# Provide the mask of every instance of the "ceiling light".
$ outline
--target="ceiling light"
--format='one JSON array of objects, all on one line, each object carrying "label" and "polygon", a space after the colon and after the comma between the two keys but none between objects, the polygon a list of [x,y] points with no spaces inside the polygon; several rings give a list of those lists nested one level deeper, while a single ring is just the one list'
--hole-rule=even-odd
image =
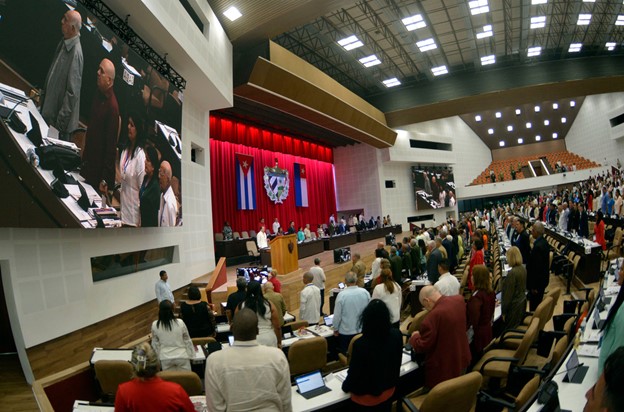
[{"label": "ceiling light", "polygon": [[377,56],[373,54],[374,55],[367,56],[360,59],[359,60],[366,68],[377,65],[381,63],[381,62],[377,57]]},{"label": "ceiling light", "polygon": [[535,106],[534,109],[535,112],[540,112],[541,109],[540,106]]},{"label": "ceiling light", "polygon": [[477,33],[476,35],[477,39],[483,39],[481,38],[491,37],[493,34],[492,25],[486,25],[484,26],[483,27],[483,32]]},{"label": "ceiling light", "polygon": [[532,127],[532,123],[531,122],[527,122],[525,126],[526,126],[527,129]]},{"label": "ceiling light", "polygon": [[423,52],[431,50],[438,48],[437,47],[433,38],[428,38],[430,39],[423,40],[416,43],[417,46],[421,52]]},{"label": "ceiling light", "polygon": [[554,110],[557,110],[559,106],[558,107],[558,103],[553,103],[552,107],[553,107]]},{"label": "ceiling light", "polygon": [[571,43],[568,51],[570,53],[580,52],[580,51],[582,47],[582,43]]},{"label": "ceiling light", "polygon": [[530,28],[533,29],[541,28],[545,27],[546,21],[546,16],[533,16],[535,17],[531,17],[530,24]]},{"label": "ceiling light", "polygon": [[543,121],[544,125],[544,126],[548,126],[549,124],[549,120],[547,119]]},{"label": "ceiling light", "polygon": [[535,138],[536,141],[540,141],[541,140],[541,136],[540,135],[536,135]]},{"label": "ceiling light", "polygon": [[624,25],[624,15],[618,15],[617,19],[615,23],[616,26]]},{"label": "ceiling light", "polygon": [[518,144],[523,144],[523,138],[518,138],[517,140]]},{"label": "ceiling light", "polygon": [[591,20],[592,16],[591,14],[579,14],[578,20],[577,21],[577,25],[589,25]]},{"label": "ceiling light", "polygon": [[388,88],[400,85],[401,83],[396,77],[394,78],[387,79],[382,81],[383,84]]},{"label": "ceiling light", "polygon": [[593,3],[597,0],[583,0],[584,3]]},{"label": "ceiling light", "polygon": [[520,115],[521,113],[521,109],[516,109],[515,111],[516,115]]},{"label": "ceiling light", "polygon": [[488,130],[488,134],[492,135],[494,133],[494,129],[493,128],[489,128]]},{"label": "ceiling light", "polygon": [[500,147],[504,147],[505,145],[505,141],[501,141],[503,140],[499,141],[499,145]]},{"label": "ceiling light", "polygon": [[565,123],[567,122],[567,118],[566,117],[562,117],[561,119],[561,123]]},{"label": "ceiling light", "polygon": [[552,135],[553,139],[557,139],[558,137],[558,133],[553,133]]},{"label": "ceiling light", "polygon": [[472,15],[476,15],[489,12],[488,0],[472,0],[474,1],[469,1],[469,7]]},{"label": "ceiling light", "polygon": [[421,14],[417,14],[403,19],[402,20],[402,21],[408,31],[412,31],[417,29],[426,27],[426,24]]},{"label": "ceiling light", "polygon": [[512,130],[513,132],[513,125],[508,125],[507,127],[507,131],[511,132]]},{"label": "ceiling light", "polygon": [[241,17],[242,15],[239,10],[236,7],[232,6],[226,10],[223,14],[231,21],[234,21]]},{"label": "ceiling light", "polygon": [[440,75],[447,74],[448,72],[446,65],[441,65],[443,66],[433,67],[431,70],[434,76],[438,76]]},{"label": "ceiling light", "polygon": [[547,0],[532,0],[531,3],[533,5],[546,4],[547,2]]},{"label": "ceiling light", "polygon": [[573,100],[571,101],[570,102],[570,107],[575,107],[575,101]]},{"label": "ceiling light", "polygon": [[495,115],[496,118],[501,118],[502,115],[501,112],[496,112]]},{"label": "ceiling light", "polygon": [[541,54],[541,46],[535,46],[537,47],[532,47],[528,48],[527,56],[530,57],[532,57],[537,56]]},{"label": "ceiling light", "polygon": [[338,41],[338,44],[348,51],[359,47],[363,46],[363,43],[354,35],[348,37]]},{"label": "ceiling light", "polygon": [[475,121],[480,122],[482,119],[480,115],[476,115],[475,117]]},{"label": "ceiling light", "polygon": [[605,45],[606,49],[610,51],[614,50],[616,46],[616,43],[614,42],[607,42]]},{"label": "ceiling light", "polygon": [[497,61],[496,60],[495,55],[491,55],[487,56],[481,57],[481,62],[482,66],[493,64]]}]

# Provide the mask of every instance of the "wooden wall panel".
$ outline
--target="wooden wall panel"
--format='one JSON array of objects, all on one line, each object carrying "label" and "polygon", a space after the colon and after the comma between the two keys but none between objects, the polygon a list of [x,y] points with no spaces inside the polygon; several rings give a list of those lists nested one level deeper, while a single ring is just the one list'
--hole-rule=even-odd
[{"label": "wooden wall panel", "polygon": [[553,140],[544,142],[508,147],[510,148],[496,149],[492,150],[492,161],[503,160],[526,156],[539,155],[544,155],[548,153],[563,151],[567,151],[565,141],[566,140],[562,139],[560,140]]}]

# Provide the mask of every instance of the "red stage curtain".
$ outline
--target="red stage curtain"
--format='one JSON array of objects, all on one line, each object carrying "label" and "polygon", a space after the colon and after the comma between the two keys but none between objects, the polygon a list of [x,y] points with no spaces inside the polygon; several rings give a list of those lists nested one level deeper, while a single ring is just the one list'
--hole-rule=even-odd
[{"label": "red stage curtain", "polygon": [[[268,144],[265,137],[276,134],[249,127],[241,123],[234,123],[228,120],[228,128],[238,130],[232,138],[235,143],[221,140],[231,140],[223,127],[219,127],[219,140],[213,138],[213,125],[217,123],[226,124],[215,120],[211,117],[210,159],[211,177],[212,211],[214,232],[221,232],[224,221],[228,221],[234,230],[239,232],[253,230],[258,231],[260,218],[264,218],[268,230],[272,231],[273,220],[276,216],[284,229],[288,226],[289,221],[294,220],[297,228],[309,222],[312,230],[316,230],[318,224],[328,222],[329,216],[336,213],[336,204],[334,182],[334,171],[332,162],[315,160],[301,155],[286,154],[275,149],[281,148],[291,152],[298,151],[319,157],[332,158],[332,149],[284,136],[270,139],[274,144]],[[254,156],[254,176],[256,188],[256,210],[237,210],[237,198],[235,182],[235,152]],[[264,188],[264,167],[273,165],[277,158],[280,167],[288,170],[290,182],[289,194],[283,204],[274,204],[268,197]],[[309,207],[295,207],[294,163],[304,164],[306,168]],[[240,140],[252,143],[258,142],[262,135],[262,148],[239,144]]]}]

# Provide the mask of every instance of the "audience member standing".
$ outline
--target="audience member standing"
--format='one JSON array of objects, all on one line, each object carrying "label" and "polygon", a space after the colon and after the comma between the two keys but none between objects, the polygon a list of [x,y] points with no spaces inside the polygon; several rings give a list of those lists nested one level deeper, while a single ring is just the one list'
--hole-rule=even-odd
[{"label": "audience member standing", "polygon": [[440,261],[443,259],[441,251],[437,247],[435,240],[430,240],[427,244],[429,252],[428,254],[426,266],[427,268],[427,276],[430,283],[434,284],[438,281],[439,277],[438,266]]},{"label": "audience member standing", "polygon": [[515,329],[522,322],[526,309],[526,284],[527,273],[520,250],[513,245],[506,253],[507,263],[512,267],[503,280],[502,289],[502,294],[501,311],[505,329]]},{"label": "audience member standing", "polygon": [[589,236],[588,221],[588,216],[583,203],[579,203],[578,207],[579,209],[579,225],[577,229],[578,231],[579,236],[586,238]]},{"label": "audience member standing", "polygon": [[472,359],[480,358],[484,348],[491,342],[493,333],[492,328],[493,317],[495,306],[495,294],[492,288],[491,283],[489,270],[483,265],[478,265],[474,267],[473,274],[475,290],[467,303],[467,312],[468,326],[472,328],[474,333],[471,345]]},{"label": "audience member standing", "polygon": [[250,281],[247,286],[245,300],[239,304],[238,309],[248,308],[255,312],[258,318],[258,335],[256,339],[259,344],[268,346],[277,347],[281,347],[281,328],[279,321],[278,310],[263,296],[260,283],[256,281]]},{"label": "audience member standing", "polygon": [[167,161],[163,161],[160,166],[159,175],[159,182],[162,193],[160,199],[159,215],[158,219],[160,227],[171,227],[176,226],[178,210],[177,200],[174,194],[173,189],[171,184],[173,175],[170,163]]},{"label": "audience member standing", "polygon": [[375,287],[372,294],[372,299],[378,299],[384,302],[387,306],[390,313],[390,320],[393,325],[398,328],[400,321],[400,312],[402,300],[402,293],[400,285],[393,280],[392,273],[389,269],[384,269],[381,273],[381,283],[376,286]]},{"label": "audience member standing", "polygon": [[314,276],[313,284],[319,288],[320,292],[320,310],[322,316],[323,314],[323,309],[325,294],[324,296],[325,288],[326,276],[324,270],[320,265],[321,261],[319,258],[314,258],[314,266],[308,271]]},{"label": "audience member standing", "polygon": [[279,293],[275,292],[274,289],[273,283],[267,282],[262,285],[263,295],[277,310],[279,321],[280,327],[284,325],[284,316],[287,312],[285,302],[283,296]]},{"label": "audience member standing", "polygon": [[281,293],[281,283],[278,279],[278,272],[274,269],[273,268],[270,272],[269,279],[268,277],[268,282],[272,283],[274,287],[274,291],[277,293]]},{"label": "audience member standing", "polygon": [[160,360],[161,364],[162,370],[191,370],[190,359],[194,358],[195,352],[189,333],[186,326],[182,320],[175,318],[173,311],[173,303],[167,300],[163,300],[159,305],[159,313],[158,320],[153,322],[151,327],[152,339],[152,345]]},{"label": "audience member standing", "polygon": [[157,150],[151,145],[145,147],[144,151],[145,157],[145,166],[144,164],[145,175],[139,191],[140,227],[154,227],[158,226],[158,216],[160,197],[160,190],[157,175],[160,168],[160,163]]},{"label": "audience member standing", "polygon": [[606,250],[605,229],[605,225],[603,216],[604,216],[603,212],[599,210],[596,214],[596,223],[594,227],[595,239],[596,243],[601,245],[603,251]]},{"label": "audience member standing", "polygon": [[259,231],[256,235],[257,245],[259,249],[269,248],[268,243],[266,232],[266,229],[264,225],[262,225]]},{"label": "audience member standing", "polygon": [[359,320],[362,312],[367,305],[370,299],[369,293],[365,289],[357,287],[357,276],[352,272],[348,272],[345,277],[346,288],[339,293],[336,299],[333,322],[335,333],[338,338],[338,346],[340,351],[346,353],[351,339],[357,334],[361,332],[361,326]]},{"label": "audience member standing", "polygon": [[275,218],[273,223],[272,225],[273,233],[276,234],[277,234],[281,226],[278,220],[278,218]]},{"label": "audience member standing", "polygon": [[523,221],[519,218],[515,218],[514,221],[517,234],[514,245],[518,248],[522,256],[522,261],[527,262],[529,258],[531,250],[529,234],[525,229],[525,225]]},{"label": "audience member standing", "polygon": [[366,273],[366,266],[362,260],[359,253],[354,253],[352,257],[353,265],[351,271],[356,274],[357,278],[357,287],[364,287],[364,277]]},{"label": "audience member standing", "polygon": [[232,293],[227,297],[226,312],[230,321],[233,319],[235,311],[239,304],[244,301],[246,294],[246,289],[247,283],[244,277],[240,276],[242,277],[237,277],[236,282],[237,291]]},{"label": "audience member standing", "polygon": [[181,317],[186,325],[191,338],[204,337],[212,337],[216,335],[216,322],[214,314],[207,302],[201,300],[201,294],[199,290],[195,285],[189,286],[188,295],[189,300],[181,303],[180,308]]},{"label": "audience member standing", "polygon": [[398,257],[397,248],[393,246],[391,248],[389,261],[390,261],[394,281],[400,284],[402,277],[402,260],[399,255]]},{"label": "audience member standing", "polygon": [[470,291],[474,291],[473,278],[473,274],[472,274],[474,266],[484,264],[483,240],[479,237],[475,236],[473,240],[471,255],[469,263],[469,267],[467,285]]},{"label": "audience member standing", "polygon": [[302,279],[304,286],[300,294],[300,309],[299,316],[301,320],[307,321],[309,325],[314,325],[319,324],[321,301],[320,289],[313,284],[314,276],[311,272],[305,272]]},{"label": "audience member standing", "polygon": [[205,388],[208,411],[226,411],[231,412],[255,410],[288,412],[292,411],[289,363],[280,349],[259,345],[256,339],[258,332],[258,318],[254,312],[248,309],[241,309],[236,313],[232,327],[234,338],[233,346],[225,350],[215,352],[207,358],[205,374]]},{"label": "audience member standing", "polygon": [[545,289],[548,285],[550,268],[549,267],[549,257],[550,249],[548,244],[544,237],[544,225],[540,222],[535,222],[532,227],[532,235],[535,240],[527,265],[527,285],[529,305],[530,311],[534,311],[542,300]]},{"label": "audience member standing", "polygon": [[168,300],[172,303],[174,303],[174,298],[172,292],[168,283],[168,275],[166,271],[162,270],[160,273],[160,280],[156,282],[155,288],[155,292],[158,303],[162,302],[164,300]]},{"label": "audience member standing", "polygon": [[453,296],[459,294],[460,284],[457,278],[449,272],[449,261],[444,259],[439,262],[438,267],[438,272],[440,276],[438,280],[434,285],[443,296]]}]

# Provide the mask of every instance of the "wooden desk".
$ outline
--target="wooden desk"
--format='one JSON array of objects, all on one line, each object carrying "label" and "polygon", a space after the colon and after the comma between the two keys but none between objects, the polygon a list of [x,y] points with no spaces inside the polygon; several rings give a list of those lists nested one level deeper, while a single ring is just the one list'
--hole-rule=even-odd
[{"label": "wooden desk", "polygon": [[377,229],[356,232],[357,238],[357,242],[364,242],[380,238],[384,238],[391,233],[395,236],[402,233],[402,228],[400,224],[395,226],[390,226]]},{"label": "wooden desk", "polygon": [[[546,232],[560,242],[565,244],[569,244],[569,250],[573,251],[577,254],[581,256],[576,273],[579,279],[585,284],[597,282],[601,278],[600,267],[601,255],[600,257],[601,247],[597,243],[591,242],[591,254],[585,254],[585,246],[578,243],[561,233],[557,232],[551,227],[545,225]],[[585,240],[586,243],[591,241]]]},{"label": "wooden desk", "polygon": [[332,250],[340,248],[354,244],[357,242],[357,233],[349,233],[342,235],[338,235],[328,238],[323,238],[324,244],[324,250]]},{"label": "wooden desk", "polygon": [[303,242],[297,244],[298,250],[298,258],[300,259],[315,255],[321,253],[325,250],[324,247],[324,241],[321,239],[312,240]]},{"label": "wooden desk", "polygon": [[251,239],[235,239],[237,240],[219,241],[215,241],[215,259],[217,260],[222,257],[230,258],[234,257],[243,256],[247,256],[246,241]]}]

